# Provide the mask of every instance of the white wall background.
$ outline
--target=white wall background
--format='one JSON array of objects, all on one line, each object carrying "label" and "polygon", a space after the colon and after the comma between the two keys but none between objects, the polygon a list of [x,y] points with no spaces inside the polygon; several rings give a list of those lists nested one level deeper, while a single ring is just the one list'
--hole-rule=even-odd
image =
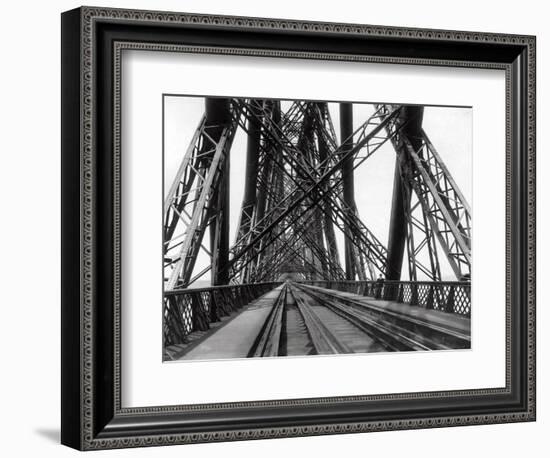
[{"label": "white wall background", "polygon": [[[2,7],[0,94],[0,200],[1,204],[0,247],[0,348],[1,354],[0,377],[0,451],[3,456],[69,456],[77,453],[58,444],[59,438],[60,232],[60,12],[80,5],[74,1],[65,0],[54,2],[9,2]],[[204,457],[223,456],[253,457],[361,455],[423,457],[471,457],[487,452],[497,457],[544,456],[543,446],[547,447],[546,435],[550,424],[550,396],[545,388],[549,383],[548,355],[550,343],[545,329],[550,323],[544,288],[540,286],[538,307],[538,421],[534,423],[289,439],[104,452],[110,456],[179,456]],[[488,2],[465,0],[451,3],[421,0],[414,2],[393,0],[390,7],[382,2],[355,2],[351,0],[332,2],[299,2],[292,0],[261,2],[250,0],[130,0],[98,1],[94,4],[104,6],[346,22],[528,34],[538,36],[538,124],[540,133],[549,122],[550,37],[544,3],[533,0]],[[546,210],[550,188],[549,179],[538,183],[539,232],[538,277],[541,286],[550,273],[549,263],[544,255],[549,252],[548,234],[550,219]],[[548,136],[538,135],[538,169],[544,172],[550,167]]]}]

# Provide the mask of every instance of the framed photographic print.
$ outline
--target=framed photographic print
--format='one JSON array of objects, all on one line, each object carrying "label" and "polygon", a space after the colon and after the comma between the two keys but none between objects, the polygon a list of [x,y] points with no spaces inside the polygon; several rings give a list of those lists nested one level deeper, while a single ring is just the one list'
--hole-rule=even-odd
[{"label": "framed photographic print", "polygon": [[527,36],[83,7],[62,14],[62,443],[81,450],[526,421],[535,420],[535,37]]}]

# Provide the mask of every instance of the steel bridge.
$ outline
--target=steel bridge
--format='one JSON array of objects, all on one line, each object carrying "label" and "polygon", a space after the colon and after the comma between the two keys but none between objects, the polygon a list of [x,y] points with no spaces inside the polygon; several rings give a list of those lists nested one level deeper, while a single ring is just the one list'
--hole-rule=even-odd
[{"label": "steel bridge", "polygon": [[[327,102],[224,98],[205,98],[204,113],[185,152],[164,203],[164,359],[267,356],[470,348],[471,209],[422,125],[423,106],[372,104],[372,114],[356,123],[352,103],[338,103],[340,136],[336,134]],[[395,165],[387,241],[383,241],[366,225],[369,215],[360,215],[356,200],[355,170],[385,145],[394,151]],[[240,129],[246,134],[246,166],[243,197],[235,239],[230,241],[230,157],[235,154],[234,139]],[[211,260],[206,268],[197,268],[197,259],[202,251]],[[197,288],[195,281],[210,276],[209,288]],[[442,266],[454,275],[453,281],[442,281]]]}]

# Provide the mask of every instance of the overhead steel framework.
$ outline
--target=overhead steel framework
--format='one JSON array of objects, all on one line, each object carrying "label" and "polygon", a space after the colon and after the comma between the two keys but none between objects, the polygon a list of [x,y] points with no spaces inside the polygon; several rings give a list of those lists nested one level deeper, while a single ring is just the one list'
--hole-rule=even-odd
[{"label": "overhead steel framework", "polygon": [[[437,151],[422,128],[423,107],[375,104],[372,115],[354,126],[352,104],[340,103],[340,142],[336,134],[327,103],[299,101],[282,103],[278,100],[205,98],[205,111],[166,196],[164,207],[164,263],[165,291],[184,288],[210,271],[212,285],[251,283],[274,281],[289,273],[304,280],[372,280],[381,275],[388,280],[401,280],[403,262],[406,255],[409,280],[441,281],[441,262],[447,262],[458,280],[469,279],[471,264],[471,212],[468,204]],[[388,241],[385,245],[368,227],[368,215],[360,215],[355,200],[354,171],[385,144],[391,145],[395,153],[395,169]],[[233,140],[239,128],[246,133],[247,142],[243,200],[235,239],[231,245],[229,238],[229,169]],[[201,250],[210,257],[210,265],[196,273],[196,262]],[[337,233],[342,234],[344,241],[343,265],[341,265]]]}]

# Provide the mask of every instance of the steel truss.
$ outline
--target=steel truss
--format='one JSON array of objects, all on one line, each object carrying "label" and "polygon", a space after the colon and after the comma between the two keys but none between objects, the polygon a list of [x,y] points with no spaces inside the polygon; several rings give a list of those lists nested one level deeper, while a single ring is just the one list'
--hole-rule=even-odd
[{"label": "steel truss", "polygon": [[[289,227],[296,223],[303,214],[315,208],[320,209],[324,214],[329,216],[335,226],[342,230],[344,221],[352,227],[352,231],[344,231],[347,238],[351,237],[356,244],[362,243],[359,247],[360,252],[372,262],[378,264],[379,271],[383,271],[385,260],[383,246],[363,224],[354,211],[350,212],[344,205],[340,191],[343,179],[339,172],[344,161],[350,157],[355,158],[361,150],[362,159],[354,162],[356,167],[382,146],[390,138],[383,132],[384,123],[389,123],[389,119],[383,119],[378,112],[373,115],[353,133],[357,140],[348,152],[341,147],[334,149],[326,160],[314,162],[302,143],[299,148],[291,136],[298,137],[296,117],[301,116],[303,120],[312,116],[304,116],[300,102],[295,102],[286,115],[289,135],[282,129],[275,126],[274,130],[280,132],[277,137],[268,139],[280,148],[281,155],[271,159],[293,184],[274,208],[256,227],[264,228],[255,238],[237,241],[233,250],[234,255],[233,260],[246,264],[262,250],[262,245],[257,243],[264,237],[274,241]],[[252,250],[256,251],[247,259],[241,260],[244,254]],[[314,142],[310,142],[310,148],[315,151]],[[320,203],[324,200],[330,211]],[[311,103],[306,105],[311,108],[318,104]],[[332,238],[329,232],[326,237],[330,242]],[[247,117],[246,106],[242,114]],[[239,251],[239,242],[244,247]],[[290,166],[294,173],[288,172]],[[313,159],[319,156],[317,151]],[[317,227],[323,227],[320,222]]]},{"label": "steel truss", "polygon": [[224,170],[236,129],[237,124],[232,118],[226,123],[211,122],[205,114],[202,118],[173,181],[164,203],[164,272],[166,289],[170,290],[188,286],[199,251],[201,246],[212,259],[213,264],[216,264],[216,253],[201,245],[207,227],[219,223],[220,216],[215,207],[218,187],[224,176]]},{"label": "steel truss", "polygon": [[[277,280],[282,273],[296,269],[305,280],[372,280],[381,273],[387,275],[390,255],[387,248],[368,228],[359,214],[352,194],[353,172],[389,140],[397,152],[398,176],[405,184],[400,189],[404,216],[410,280],[416,280],[419,272],[433,281],[441,279],[437,244],[441,247],[459,280],[469,275],[470,259],[470,209],[440,157],[424,132],[413,136],[407,126],[411,120],[403,114],[402,106],[378,105],[371,116],[345,138],[338,142],[327,104],[316,102],[293,102],[283,111],[279,100],[225,99],[227,116],[203,116],[165,200],[164,243],[165,290],[184,288],[211,269],[213,283],[252,283]],[[232,246],[225,248],[228,229],[228,160],[235,132],[240,127],[247,135],[247,153],[244,195],[236,237]],[[196,260],[201,248],[211,257],[211,264],[193,277]],[[336,237],[338,230],[346,240],[346,269],[342,269]],[[203,246],[206,229],[210,228],[210,247]],[[395,252],[397,247],[390,236],[389,251]]]},{"label": "steel truss", "polygon": [[[471,266],[471,209],[441,157],[422,128],[412,133],[402,128],[400,124],[411,121],[403,114],[395,119],[389,129],[397,129],[400,133],[391,138],[397,153],[397,163],[402,179],[407,185],[403,187],[402,192],[408,229],[407,236],[407,246],[410,280],[416,281],[420,270],[433,281],[441,281],[440,264],[438,250],[439,246],[458,280],[470,280]],[[423,251],[429,259],[430,265],[429,270],[419,269],[419,264],[415,262]],[[392,113],[396,107],[388,105],[383,107],[387,113]]]}]

